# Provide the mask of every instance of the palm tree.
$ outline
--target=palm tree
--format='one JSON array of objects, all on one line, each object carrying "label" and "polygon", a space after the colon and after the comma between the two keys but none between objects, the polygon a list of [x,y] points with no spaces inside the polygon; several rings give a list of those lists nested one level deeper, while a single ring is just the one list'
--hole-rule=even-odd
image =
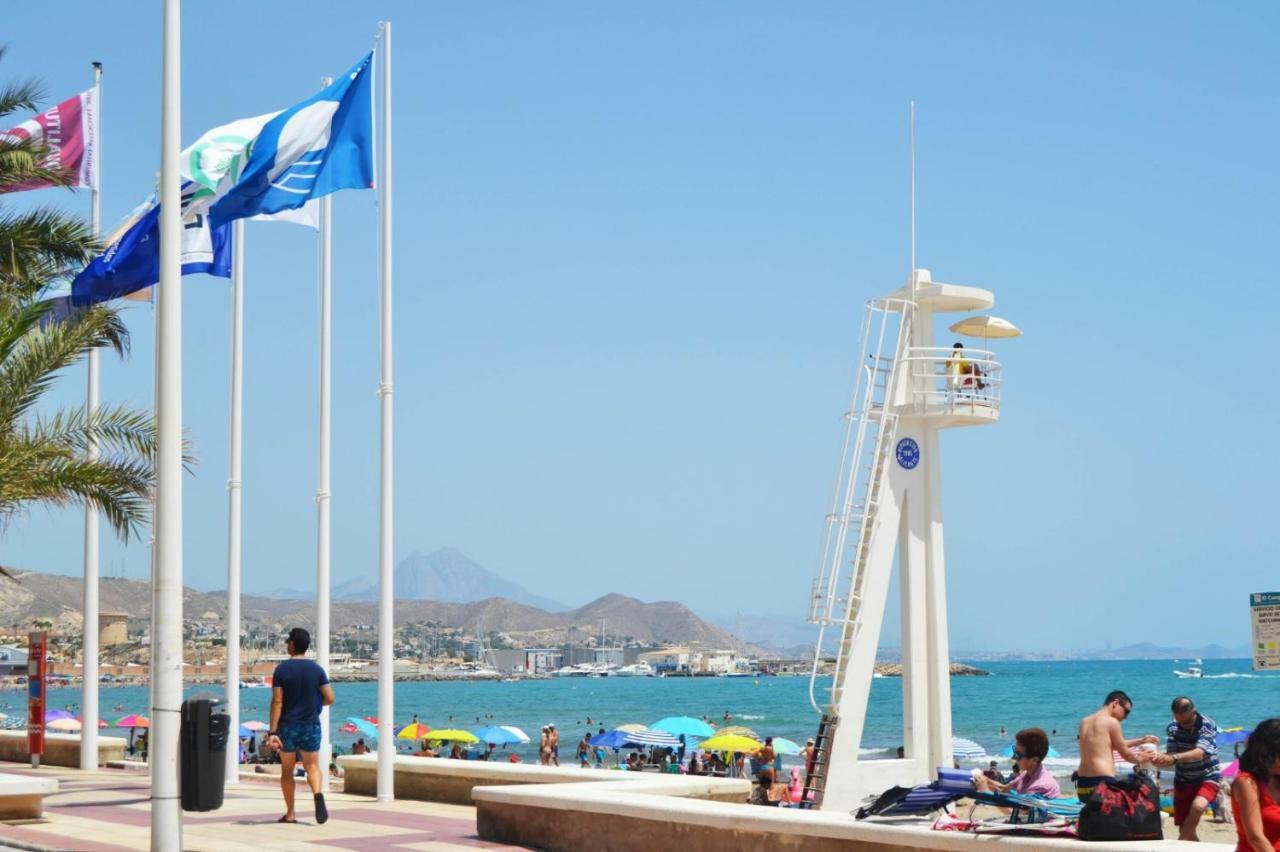
[{"label": "palm tree", "polygon": [[[49,205],[13,212],[0,210],[0,301],[11,301],[35,295],[52,280],[69,269],[82,267],[97,253],[99,246],[86,222]],[[0,194],[12,193],[31,181],[42,181],[65,187],[73,184],[73,176],[66,171],[47,166],[44,146],[29,139],[0,136]],[[9,127],[13,113],[35,111],[43,97],[37,82],[26,80],[0,87],[0,127]],[[0,59],[5,51],[0,46]]]},{"label": "palm tree", "polygon": [[[27,299],[15,305],[0,304],[0,527],[30,504],[87,505],[101,512],[119,536],[128,540],[148,518],[149,493],[153,483],[154,425],[149,413],[134,411],[124,406],[102,407],[92,416],[83,408],[36,415],[34,407],[61,371],[95,348],[110,347],[123,356],[128,350],[128,333],[115,309],[96,305],[63,322],[41,322],[48,312],[48,304]],[[101,455],[90,459],[85,451],[95,443]]]}]

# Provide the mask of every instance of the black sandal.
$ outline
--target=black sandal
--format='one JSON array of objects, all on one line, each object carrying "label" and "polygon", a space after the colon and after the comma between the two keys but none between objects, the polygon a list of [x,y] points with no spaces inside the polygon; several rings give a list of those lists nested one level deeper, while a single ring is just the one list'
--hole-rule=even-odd
[{"label": "black sandal", "polygon": [[296,818],[292,819],[287,818],[287,816],[282,816],[276,821],[280,823],[292,824],[297,822]]}]

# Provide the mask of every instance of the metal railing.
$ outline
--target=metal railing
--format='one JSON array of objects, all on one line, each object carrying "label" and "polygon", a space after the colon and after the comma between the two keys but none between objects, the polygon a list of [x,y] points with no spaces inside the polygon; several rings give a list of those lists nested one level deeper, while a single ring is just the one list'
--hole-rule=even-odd
[{"label": "metal railing", "polygon": [[959,414],[981,408],[999,412],[1002,384],[1002,366],[991,351],[969,348],[959,349],[936,347],[912,347],[907,350],[906,359],[910,373],[911,398],[908,405],[916,412],[945,414],[953,411]]}]

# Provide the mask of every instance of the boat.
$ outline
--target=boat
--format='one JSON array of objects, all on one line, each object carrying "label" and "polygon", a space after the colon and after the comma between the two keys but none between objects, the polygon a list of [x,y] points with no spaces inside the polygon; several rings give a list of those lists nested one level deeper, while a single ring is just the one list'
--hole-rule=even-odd
[{"label": "boat", "polygon": [[1202,666],[1203,662],[1201,658],[1196,658],[1187,668],[1185,671],[1175,669],[1173,673],[1180,678],[1204,678]]},{"label": "boat", "polygon": [[637,662],[637,663],[621,667],[613,675],[619,677],[653,677],[656,673],[650,664],[646,662]]},{"label": "boat", "polygon": [[576,677],[586,677],[591,673],[582,667],[574,666],[566,666],[550,672],[552,676],[557,678]]}]

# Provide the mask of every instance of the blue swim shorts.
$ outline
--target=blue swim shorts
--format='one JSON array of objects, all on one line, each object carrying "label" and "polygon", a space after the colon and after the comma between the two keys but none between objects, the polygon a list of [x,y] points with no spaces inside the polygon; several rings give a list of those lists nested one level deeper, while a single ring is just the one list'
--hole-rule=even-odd
[{"label": "blue swim shorts", "polygon": [[308,723],[280,723],[277,733],[282,743],[282,750],[286,752],[294,752],[298,750],[305,752],[319,752],[321,743],[321,726],[318,721]]}]

